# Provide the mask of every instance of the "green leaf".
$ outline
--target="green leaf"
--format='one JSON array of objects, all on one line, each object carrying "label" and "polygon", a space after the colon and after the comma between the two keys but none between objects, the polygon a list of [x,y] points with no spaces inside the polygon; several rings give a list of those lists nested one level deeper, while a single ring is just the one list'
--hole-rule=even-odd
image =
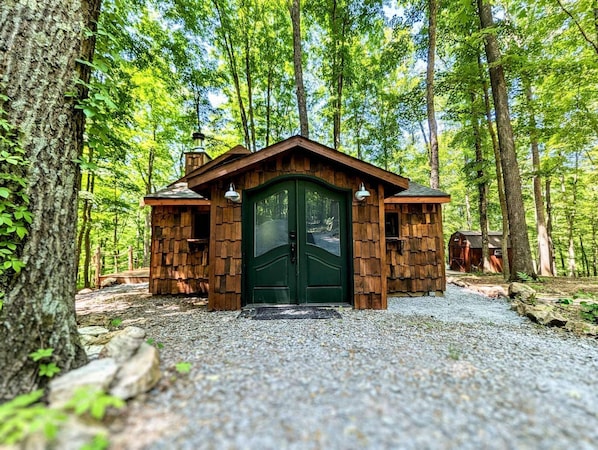
[{"label": "green leaf", "polygon": [[52,348],[43,348],[29,354],[29,356],[32,360],[36,362],[42,359],[51,357],[53,353],[54,349]]},{"label": "green leaf", "polygon": [[40,369],[39,374],[40,376],[44,376],[50,378],[54,377],[53,376],[61,371],[61,369],[57,367],[55,363],[51,362],[53,363],[45,364],[40,364]]},{"label": "green leaf", "polygon": [[175,367],[178,373],[182,374],[186,374],[190,372],[192,364],[188,362],[180,362],[175,365]]}]

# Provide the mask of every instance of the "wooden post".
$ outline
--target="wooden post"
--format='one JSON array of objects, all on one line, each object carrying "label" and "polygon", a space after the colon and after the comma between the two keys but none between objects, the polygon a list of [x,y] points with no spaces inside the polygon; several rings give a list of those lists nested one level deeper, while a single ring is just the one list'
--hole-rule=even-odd
[{"label": "wooden post", "polygon": [[128,251],[128,270],[131,271],[134,269],[133,258],[133,246],[129,246]]},{"label": "wooden post", "polygon": [[100,288],[100,279],[102,266],[101,249],[101,248],[98,244],[95,254],[94,259],[95,257],[95,267],[94,284],[96,288]]}]

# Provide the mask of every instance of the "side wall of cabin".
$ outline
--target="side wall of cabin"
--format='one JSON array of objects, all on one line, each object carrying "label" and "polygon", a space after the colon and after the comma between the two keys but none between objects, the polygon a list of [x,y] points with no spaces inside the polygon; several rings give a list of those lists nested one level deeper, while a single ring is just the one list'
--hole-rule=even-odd
[{"label": "side wall of cabin", "polygon": [[197,293],[208,294],[208,245],[190,241],[193,237],[193,219],[195,214],[199,212],[209,212],[209,206],[152,206],[152,232],[149,291],[153,294],[192,294]]},{"label": "side wall of cabin", "polygon": [[335,186],[355,191],[360,181],[364,181],[371,194],[364,202],[357,202],[352,195],[352,219],[353,263],[353,306],[357,309],[385,309],[387,305],[386,298],[386,278],[384,270],[386,263],[386,252],[384,246],[384,196],[383,187],[368,182],[371,180],[359,178],[359,174],[340,171],[329,163],[316,157],[292,151],[277,157],[234,178],[221,180],[212,185],[210,195],[212,208],[210,250],[210,265],[211,269],[209,278],[210,290],[208,304],[210,310],[233,310],[242,308],[242,262],[241,258],[242,224],[242,204],[233,204],[224,199],[223,194],[232,181],[243,198],[243,190],[261,185],[274,178],[285,175],[306,175],[315,177]]},{"label": "side wall of cabin", "polygon": [[385,205],[386,212],[397,212],[399,216],[399,238],[394,240],[389,238],[386,243],[386,267],[388,279],[388,292],[400,296],[421,295],[431,292],[442,294],[446,288],[446,278],[444,248],[442,228],[442,213],[440,204],[424,204],[412,203],[406,204],[390,203]]}]

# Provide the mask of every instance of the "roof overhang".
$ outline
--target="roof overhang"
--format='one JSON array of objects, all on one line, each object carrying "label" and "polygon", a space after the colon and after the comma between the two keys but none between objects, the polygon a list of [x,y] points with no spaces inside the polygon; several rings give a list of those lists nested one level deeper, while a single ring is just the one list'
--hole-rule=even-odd
[{"label": "roof overhang", "polygon": [[164,189],[148,195],[143,198],[141,205],[157,206],[178,205],[210,205],[210,201],[204,197],[188,188],[187,183],[183,181],[177,181]]},{"label": "roof overhang", "polygon": [[231,177],[250,170],[264,161],[295,150],[302,150],[327,160],[331,163],[353,172],[359,172],[365,176],[376,179],[384,185],[386,195],[392,195],[407,189],[409,185],[408,179],[382,169],[341,152],[300,136],[295,136],[253,153],[244,154],[235,159],[228,159],[218,166],[217,159],[196,171],[192,172],[185,177],[189,188],[195,191],[201,191],[211,183],[222,178]]}]

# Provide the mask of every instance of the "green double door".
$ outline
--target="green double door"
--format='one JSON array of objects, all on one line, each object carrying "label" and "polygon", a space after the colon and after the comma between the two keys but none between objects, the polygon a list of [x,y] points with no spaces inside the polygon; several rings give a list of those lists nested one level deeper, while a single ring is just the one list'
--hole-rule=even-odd
[{"label": "green double door", "polygon": [[245,304],[318,304],[350,303],[348,288],[349,276],[350,246],[348,242],[348,224],[347,209],[350,193],[302,178],[279,181],[251,191],[247,191],[244,203],[244,228]]}]

